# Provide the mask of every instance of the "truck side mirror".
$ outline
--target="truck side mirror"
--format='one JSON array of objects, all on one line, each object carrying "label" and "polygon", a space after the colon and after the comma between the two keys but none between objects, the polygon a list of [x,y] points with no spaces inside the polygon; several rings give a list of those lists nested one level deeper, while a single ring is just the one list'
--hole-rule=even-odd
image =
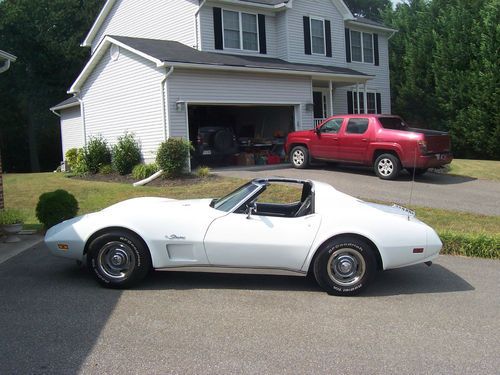
[{"label": "truck side mirror", "polygon": [[321,134],[321,130],[320,127],[316,127],[315,129],[315,133],[319,136]]}]

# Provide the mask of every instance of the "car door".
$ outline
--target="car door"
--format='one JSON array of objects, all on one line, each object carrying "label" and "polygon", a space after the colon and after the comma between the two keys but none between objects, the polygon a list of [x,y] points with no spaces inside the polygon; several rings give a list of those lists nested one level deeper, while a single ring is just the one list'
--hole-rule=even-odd
[{"label": "car door", "polygon": [[214,266],[274,268],[296,270],[300,270],[306,258],[320,225],[321,219],[319,214],[312,214],[300,217],[279,217],[259,215],[249,215],[242,213],[230,213],[225,216],[214,220],[208,229],[204,242],[205,248],[209,262]]},{"label": "car door", "polygon": [[350,118],[347,122],[342,132],[339,143],[338,150],[340,160],[358,163],[362,163],[365,161],[369,145],[371,129],[374,126],[370,122],[369,118]]},{"label": "car door", "polygon": [[336,160],[339,156],[339,132],[344,120],[343,118],[334,118],[324,122],[318,129],[316,136],[312,140],[310,145],[311,153],[314,158]]}]

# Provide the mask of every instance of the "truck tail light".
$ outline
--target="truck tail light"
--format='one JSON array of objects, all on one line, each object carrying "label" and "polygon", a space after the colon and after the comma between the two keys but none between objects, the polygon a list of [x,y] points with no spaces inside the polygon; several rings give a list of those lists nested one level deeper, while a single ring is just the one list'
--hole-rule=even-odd
[{"label": "truck tail light", "polygon": [[427,146],[427,142],[424,140],[420,140],[419,139],[418,144],[420,151],[421,154],[427,154],[428,151]]}]

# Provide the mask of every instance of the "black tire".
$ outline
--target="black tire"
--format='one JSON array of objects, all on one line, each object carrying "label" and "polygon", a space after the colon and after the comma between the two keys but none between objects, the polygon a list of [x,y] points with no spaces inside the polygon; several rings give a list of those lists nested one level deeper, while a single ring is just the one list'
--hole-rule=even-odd
[{"label": "black tire", "polygon": [[217,132],[214,137],[214,146],[218,152],[222,153],[226,153],[231,149],[234,147],[234,136],[232,132],[230,130],[226,129],[222,129]]},{"label": "black tire", "polygon": [[406,168],[407,172],[411,175],[410,176],[416,175],[414,176],[420,176],[426,173],[428,169],[426,168]]},{"label": "black tire", "polygon": [[350,296],[358,294],[362,291],[371,283],[376,271],[376,261],[374,251],[368,243],[357,238],[347,236],[334,239],[327,242],[318,250],[318,254],[315,258],[313,266],[314,275],[318,284],[327,292],[330,294],[341,296]]},{"label": "black tire", "polygon": [[309,153],[306,147],[302,146],[297,146],[292,149],[292,150],[290,154],[290,163],[291,161],[293,167],[299,169],[304,169],[308,167],[309,165]]},{"label": "black tire", "polygon": [[375,159],[374,167],[374,171],[377,176],[382,179],[389,180],[395,179],[399,175],[401,168],[401,164],[397,156],[390,154],[382,154]]},{"label": "black tire", "polygon": [[93,272],[98,282],[105,287],[118,289],[127,288],[135,284],[144,278],[152,268],[151,257],[149,251],[143,241],[138,236],[125,231],[115,230],[101,235],[93,240],[90,245],[87,257],[88,268]]}]

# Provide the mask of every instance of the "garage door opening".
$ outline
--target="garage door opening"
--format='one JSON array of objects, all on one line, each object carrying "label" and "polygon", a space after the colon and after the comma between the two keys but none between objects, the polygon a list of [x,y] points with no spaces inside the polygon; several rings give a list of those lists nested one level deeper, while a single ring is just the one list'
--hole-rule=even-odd
[{"label": "garage door opening", "polygon": [[193,166],[200,165],[217,166],[240,165],[255,165],[276,164],[284,161],[284,151],[283,147],[286,135],[290,132],[295,130],[295,106],[266,106],[244,105],[188,105],[189,137],[195,149],[193,157]]}]

